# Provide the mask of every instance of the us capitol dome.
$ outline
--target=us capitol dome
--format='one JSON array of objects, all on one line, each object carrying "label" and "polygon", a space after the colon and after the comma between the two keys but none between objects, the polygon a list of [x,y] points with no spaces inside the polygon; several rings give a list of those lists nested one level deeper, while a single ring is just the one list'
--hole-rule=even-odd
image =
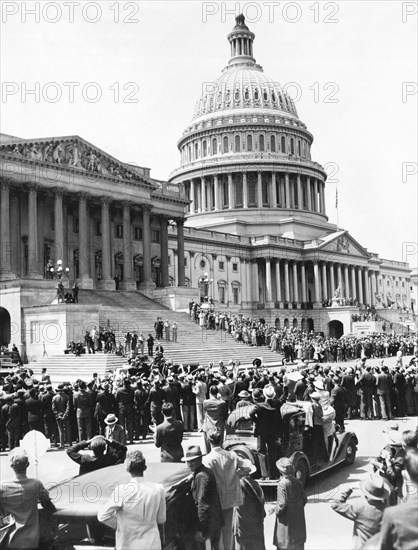
[{"label": "us capitol dome", "polygon": [[267,76],[255,59],[253,45],[255,36],[246,25],[244,16],[236,16],[236,25],[228,36],[232,56],[219,78],[202,86],[203,93],[197,102],[192,121],[178,142],[182,165],[170,175],[170,183],[183,185],[190,202],[187,215],[187,226],[250,236],[270,234],[299,239],[314,238],[336,229],[328,223],[325,208],[325,189],[326,174],[322,166],[311,159],[312,135],[298,116],[294,102],[275,80]]}]

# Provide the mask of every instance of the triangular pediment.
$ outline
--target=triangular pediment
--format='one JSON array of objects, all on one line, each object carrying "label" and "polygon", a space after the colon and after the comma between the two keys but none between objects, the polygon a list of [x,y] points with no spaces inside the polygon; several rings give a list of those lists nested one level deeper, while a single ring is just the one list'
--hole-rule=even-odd
[{"label": "triangular pediment", "polygon": [[147,175],[147,169],[120,161],[79,136],[67,136],[37,139],[26,139],[12,138],[6,143],[0,144],[0,154],[9,155],[17,159],[21,158],[41,164],[53,165],[65,169],[93,173],[120,180],[135,181],[147,184],[153,188],[158,188]]},{"label": "triangular pediment", "polygon": [[332,253],[365,258],[367,259],[371,257],[367,250],[363,247],[346,231],[338,231],[305,244],[305,250],[317,250],[318,252],[322,252],[326,254]]}]

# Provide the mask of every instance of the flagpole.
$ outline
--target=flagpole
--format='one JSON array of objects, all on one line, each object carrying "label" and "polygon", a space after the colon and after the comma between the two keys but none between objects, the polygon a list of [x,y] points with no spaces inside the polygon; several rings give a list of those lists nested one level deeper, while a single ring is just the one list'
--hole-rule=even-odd
[{"label": "flagpole", "polygon": [[337,232],[339,229],[339,217],[338,200],[338,187],[336,187],[336,193],[335,206],[336,210],[337,224]]}]

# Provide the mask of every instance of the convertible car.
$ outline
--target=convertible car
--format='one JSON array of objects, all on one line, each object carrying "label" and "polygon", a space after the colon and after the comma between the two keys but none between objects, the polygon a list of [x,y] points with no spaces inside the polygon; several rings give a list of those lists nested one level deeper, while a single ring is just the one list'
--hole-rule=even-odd
[{"label": "convertible car", "polygon": [[[311,449],[311,432],[306,412],[298,407],[287,403],[281,410],[283,425],[282,432],[277,434],[276,453],[277,458],[288,457],[292,462],[295,470],[296,476],[304,485],[309,477],[321,473],[342,463],[353,464],[356,455],[358,440],[355,433],[347,431],[341,433],[337,430],[334,436],[329,462],[314,464]],[[257,450],[257,438],[254,434],[254,425],[248,414],[251,406],[243,406],[232,411],[228,418],[226,428],[226,434],[223,446],[226,450],[234,451],[243,458],[249,459],[257,468],[257,475],[260,485],[270,485],[277,484],[277,480],[267,479],[264,463]]]},{"label": "convertible car", "polygon": [[[44,542],[42,548],[52,547],[61,550],[72,550],[80,544],[91,544],[113,548],[115,543],[115,531],[96,520],[99,509],[110,497],[116,486],[129,482],[130,477],[122,464],[101,469],[84,475],[74,477],[49,488],[51,497],[57,509],[52,519],[56,527],[58,523],[58,534],[53,545]],[[148,463],[144,479],[162,484],[165,488],[167,509],[167,520],[161,533],[164,550],[192,550],[194,545],[195,526],[193,521],[194,513],[194,504],[190,495],[190,472],[183,463]],[[45,525],[45,517],[41,524]]]}]

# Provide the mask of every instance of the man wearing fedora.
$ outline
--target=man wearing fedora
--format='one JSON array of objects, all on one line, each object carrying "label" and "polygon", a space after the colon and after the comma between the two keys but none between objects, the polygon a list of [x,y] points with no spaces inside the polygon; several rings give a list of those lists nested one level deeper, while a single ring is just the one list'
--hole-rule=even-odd
[{"label": "man wearing fedora", "polygon": [[184,425],[182,421],[173,418],[173,404],[168,402],[162,405],[162,412],[164,416],[164,421],[155,428],[155,433],[154,435],[156,447],[161,449],[161,462],[180,462],[183,456],[183,451],[182,444],[184,429]]},{"label": "man wearing fedora", "polygon": [[342,492],[339,499],[331,505],[332,509],[344,517],[354,522],[353,531],[353,550],[358,550],[373,536],[380,531],[387,495],[384,483],[380,475],[372,474],[361,482],[360,487],[363,498],[354,500],[347,502],[355,487],[351,487]]},{"label": "man wearing fedora", "polygon": [[63,384],[57,386],[57,393],[53,396],[51,404],[52,410],[55,416],[59,434],[60,444],[60,448],[64,448],[65,444],[71,444],[70,421],[70,398],[65,392],[65,388]]},{"label": "man wearing fedora", "polygon": [[213,472],[202,463],[202,452],[200,446],[196,445],[190,445],[186,451],[182,461],[186,463],[192,474],[191,486],[190,490],[195,505],[194,512],[194,523],[198,529],[191,547],[195,550],[218,550],[221,531],[223,524],[222,510],[215,478]]},{"label": "man wearing fedora", "polygon": [[[124,429],[122,425],[118,424],[118,418],[113,414],[108,414],[105,419],[104,422],[106,426],[105,431],[105,438],[112,441],[116,441],[122,445],[126,445],[126,434]],[[108,446],[107,452],[117,454],[116,450],[110,446]]]}]

